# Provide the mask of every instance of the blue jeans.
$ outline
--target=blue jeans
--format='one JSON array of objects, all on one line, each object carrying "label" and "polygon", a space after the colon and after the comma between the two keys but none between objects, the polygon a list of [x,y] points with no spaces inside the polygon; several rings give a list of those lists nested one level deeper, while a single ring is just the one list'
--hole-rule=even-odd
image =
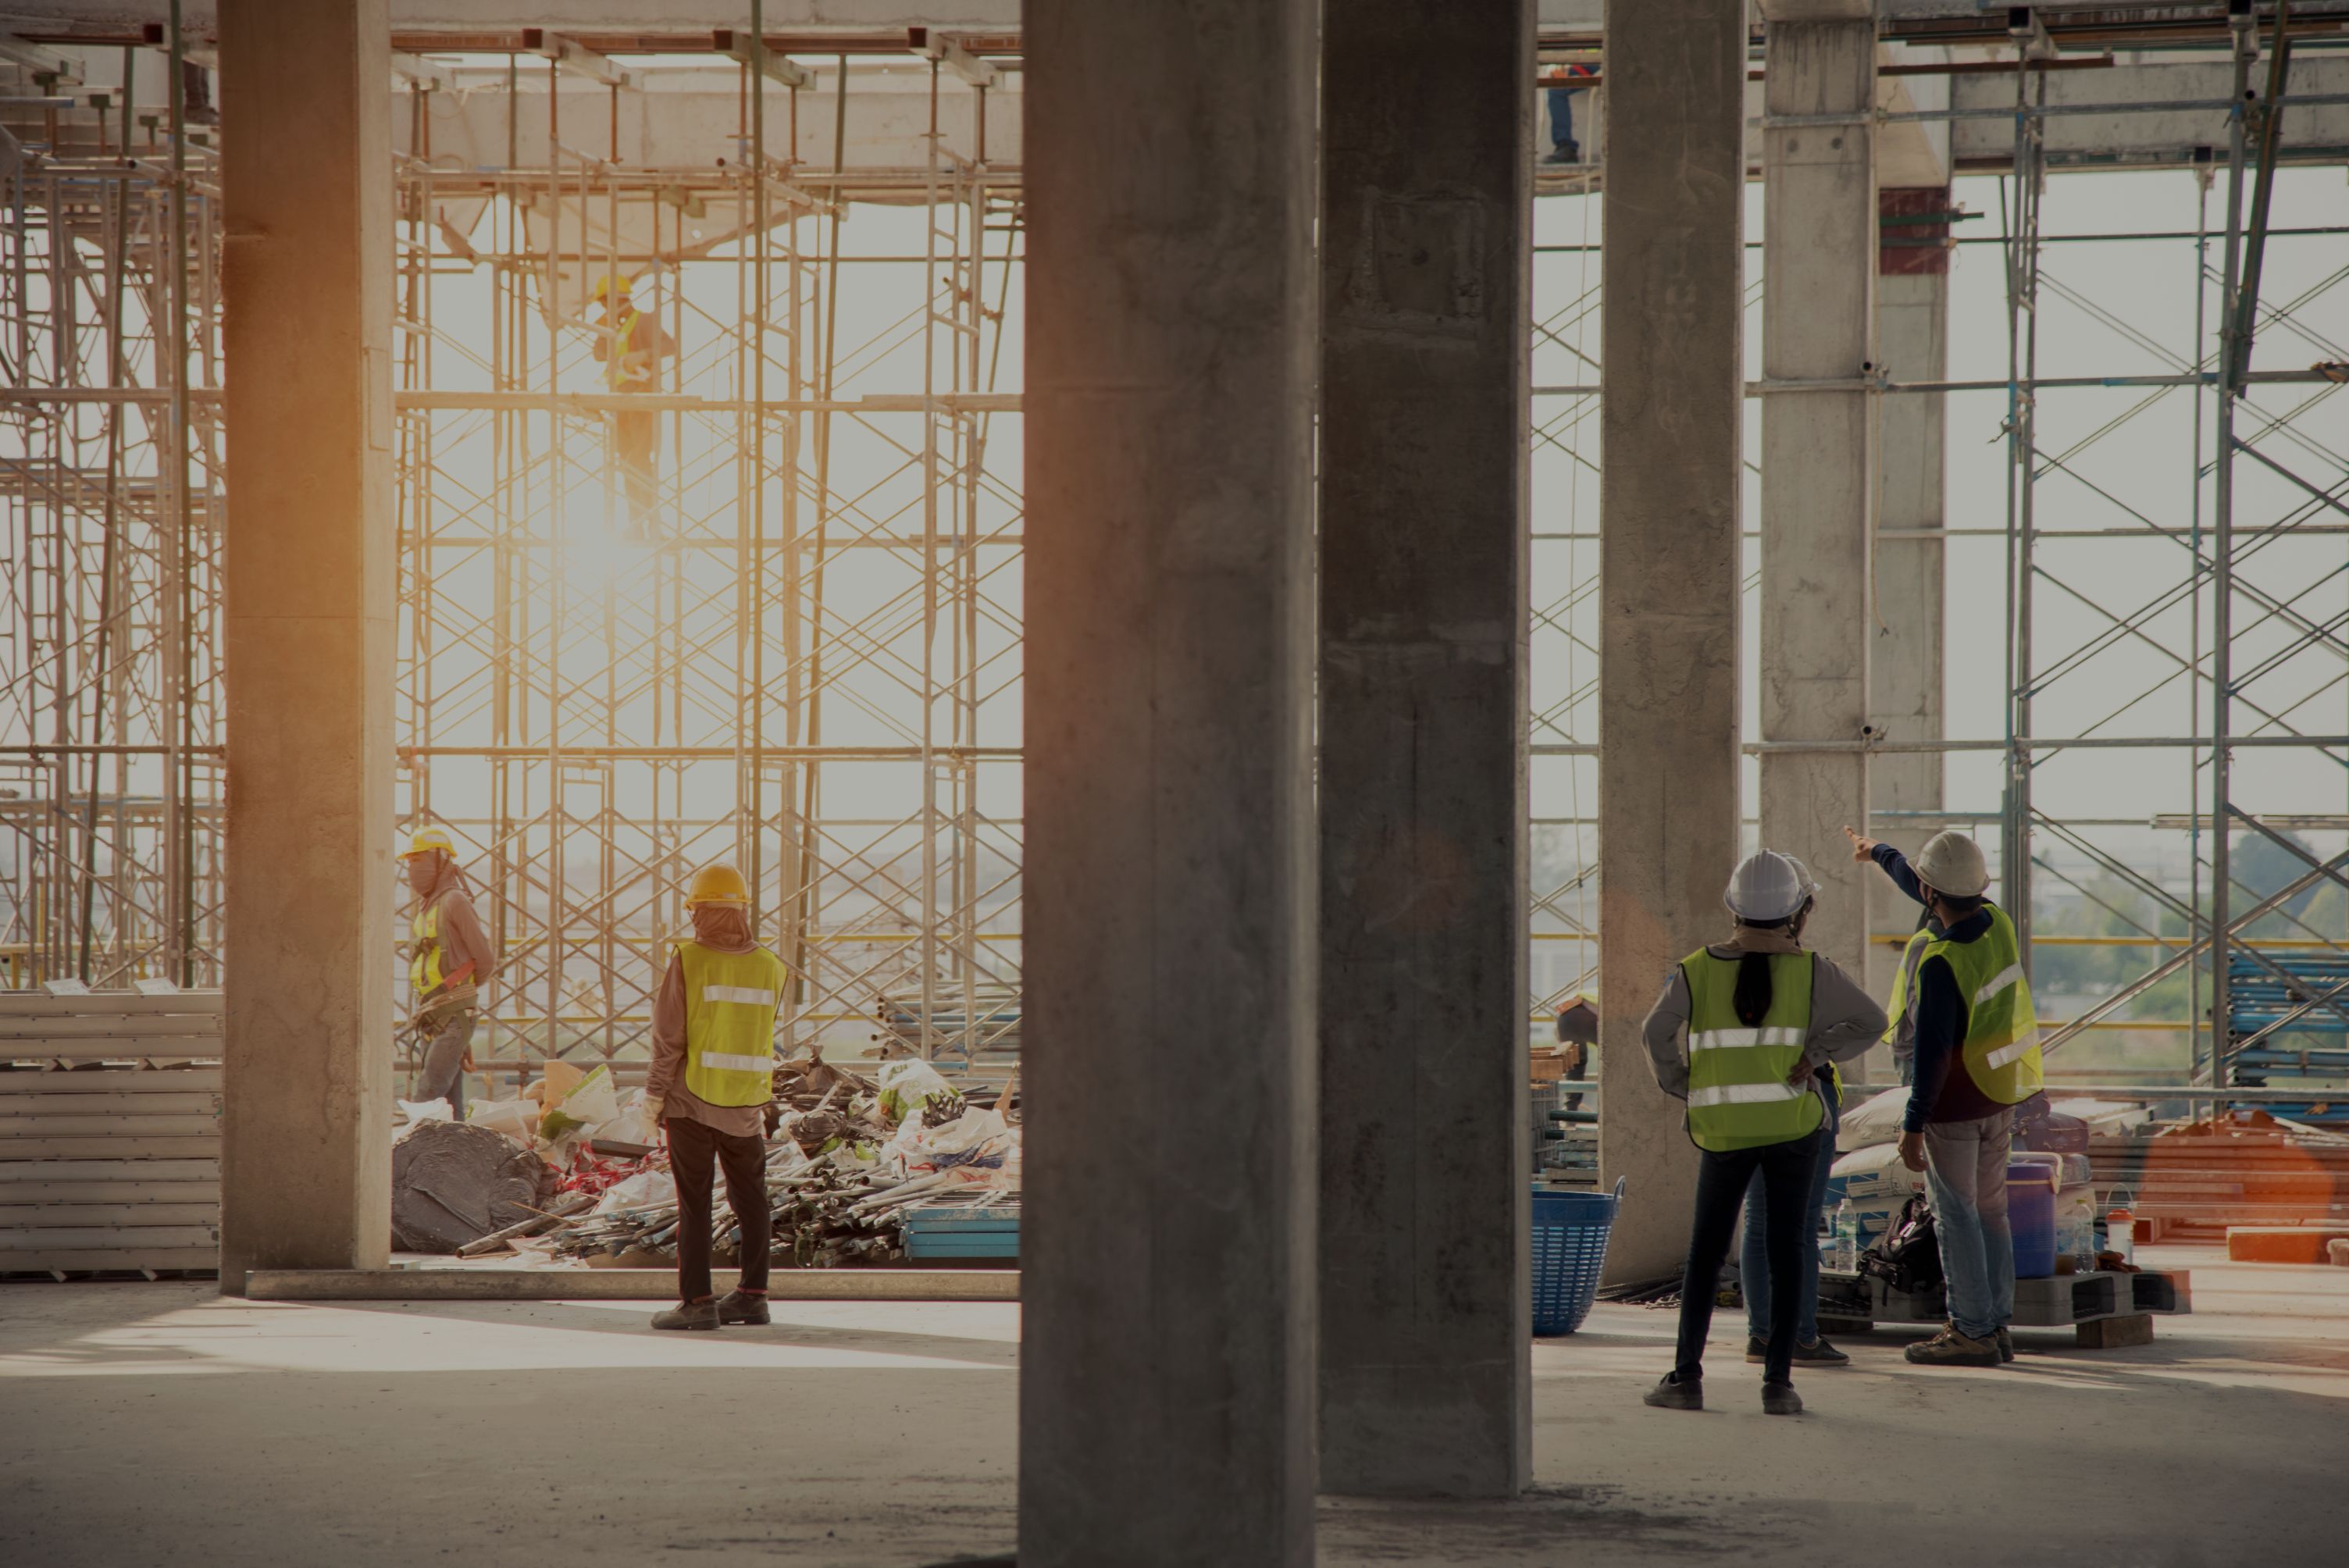
[{"label": "blue jeans", "polygon": [[1551,88],[1546,94],[1550,125],[1551,142],[1555,149],[1576,146],[1572,117],[1572,102],[1577,90]]},{"label": "blue jeans", "polygon": [[1929,1124],[1925,1130],[1928,1181],[1946,1281],[1950,1317],[1959,1332],[1975,1339],[1988,1338],[2013,1321],[2015,1274],[2005,1180],[2014,1115],[2004,1110],[1973,1120]]},{"label": "blue jeans", "polygon": [[[1820,1262],[1816,1238],[1835,1156],[1834,1141],[1839,1123],[1839,1101],[1831,1089],[1826,1096],[1826,1117],[1822,1126],[1822,1149],[1812,1177],[1805,1217],[1805,1233],[1799,1240],[1802,1273],[1795,1340],[1807,1346],[1818,1342],[1817,1288]],[[1741,1253],[1741,1286],[1747,1306],[1750,1337],[1766,1342],[1771,1336],[1771,1298],[1766,1213],[1761,1181],[1757,1173],[1746,1194],[1744,1239]]]}]

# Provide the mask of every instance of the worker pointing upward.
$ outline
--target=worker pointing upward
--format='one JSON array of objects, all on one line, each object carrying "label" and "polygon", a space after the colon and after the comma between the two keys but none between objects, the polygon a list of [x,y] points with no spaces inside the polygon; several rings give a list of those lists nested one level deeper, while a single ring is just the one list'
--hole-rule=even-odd
[{"label": "worker pointing upward", "polygon": [[496,954],[484,933],[454,855],[454,842],[446,830],[429,826],[418,830],[401,858],[409,885],[419,900],[411,922],[411,1024],[427,1050],[417,1097],[421,1100],[448,1099],[459,1119],[464,1116],[462,1077],[478,1014],[478,990],[496,968]]},{"label": "worker pointing upward", "polygon": [[[647,1095],[667,1139],[679,1206],[678,1242],[680,1306],[654,1316],[655,1328],[709,1330],[724,1323],[767,1324],[771,1220],[765,1181],[765,1135],[773,1098],[774,1029],[786,972],[781,959],[750,937],[747,883],[734,866],[709,865],[692,877],[687,901],[694,929],[692,938],[678,943],[655,1002]],[[721,1300],[714,1298],[711,1276],[714,1165],[723,1169],[729,1202],[740,1227],[740,1285]]]},{"label": "worker pointing upward", "polygon": [[1909,896],[1925,906],[1927,917],[1905,953],[1891,1000],[1898,1037],[1914,1041],[1913,1078],[1899,1151],[1908,1168],[1927,1172],[1948,1292],[1951,1322],[1940,1334],[1905,1351],[1914,1363],[1994,1367],[2012,1358],[2014,1270],[2005,1177],[2016,1105],[2040,1092],[2042,1071],[2034,1010],[2012,919],[1985,897],[1989,877],[1982,849],[1965,835],[1945,830],[1926,842],[1913,865],[1898,850],[1845,828],[1856,861],[1872,861]]}]

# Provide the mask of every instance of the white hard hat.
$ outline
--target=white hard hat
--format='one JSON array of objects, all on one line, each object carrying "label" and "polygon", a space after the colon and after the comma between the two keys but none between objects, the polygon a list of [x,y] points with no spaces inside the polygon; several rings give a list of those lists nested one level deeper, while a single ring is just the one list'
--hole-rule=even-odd
[{"label": "white hard hat", "polygon": [[1725,906],[1743,922],[1767,923],[1787,920],[1799,912],[1816,887],[1801,862],[1778,851],[1764,849],[1738,864],[1724,892]]},{"label": "white hard hat", "polygon": [[1968,836],[1945,830],[1928,841],[1911,864],[1918,878],[1936,892],[1957,898],[1980,897],[1987,889],[1989,881],[1985,859],[1978,844]]}]

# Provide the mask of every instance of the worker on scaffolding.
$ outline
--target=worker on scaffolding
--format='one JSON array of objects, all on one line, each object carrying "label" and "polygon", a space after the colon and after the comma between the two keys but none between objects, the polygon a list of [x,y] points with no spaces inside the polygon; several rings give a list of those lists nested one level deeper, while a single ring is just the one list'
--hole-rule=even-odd
[{"label": "worker on scaffolding", "polygon": [[2042,1066],[2034,1009],[2012,917],[1987,898],[1986,860],[1974,840],[1951,830],[1928,841],[1912,864],[1899,850],[1845,829],[1856,861],[1873,861],[1903,892],[1925,907],[1928,921],[1911,938],[1894,987],[1890,1010],[1902,1020],[1899,1032],[1914,1043],[1913,1077],[1898,1151],[1907,1168],[1927,1173],[1951,1315],[1940,1334],[1906,1347],[1907,1359],[1923,1364],[1994,1367],[2013,1358],[2014,1259],[2009,1219],[2006,1172],[2017,1105],[2041,1091]]},{"label": "worker on scaffolding", "polygon": [[[723,1324],[767,1324],[771,1227],[765,1176],[765,1136],[776,1123],[773,1087],[775,1025],[785,977],[783,962],[750,936],[748,885],[736,867],[718,863],[695,873],[686,898],[694,934],[677,944],[654,1004],[647,1097],[667,1136],[678,1203],[678,1250],[680,1305],[652,1318],[656,1329],[714,1330]],[[723,1169],[729,1202],[740,1229],[740,1284],[721,1300],[712,1287],[713,1166]]]},{"label": "worker on scaffolding", "polygon": [[[661,328],[655,312],[637,308],[628,279],[608,273],[595,284],[594,296],[602,305],[602,326],[594,343],[595,357],[603,364],[606,387],[616,395],[648,394],[658,390],[660,362],[676,349],[674,340]],[[658,514],[658,413],[651,409],[623,409],[611,415],[611,452],[625,484],[632,535],[641,539]]]},{"label": "worker on scaffolding", "polygon": [[1764,1195],[1770,1301],[1761,1397],[1765,1414],[1792,1416],[1804,1408],[1790,1378],[1808,1280],[1800,1250],[1809,1243],[1816,1165],[1829,1155],[1819,1068],[1865,1052],[1885,1027],[1884,1011],[1830,959],[1803,948],[1798,935],[1814,906],[1816,887],[1800,861],[1765,848],[1736,866],[1723,897],[1735,923],[1728,942],[1699,949],[1673,967],[1641,1031],[1659,1088],[1686,1102],[1686,1128],[1701,1152],[1694,1215],[1681,1294],[1676,1364],[1642,1399],[1652,1407],[1689,1410],[1703,1409],[1702,1363],[1721,1271],[1751,1183],[1759,1174]]},{"label": "worker on scaffolding", "polygon": [[421,1101],[447,1099],[460,1120],[464,1117],[463,1074],[471,1068],[471,1044],[478,1015],[479,988],[495,970],[497,955],[478,918],[449,832],[429,825],[415,831],[409,849],[401,855],[407,881],[419,902],[411,922],[410,977],[413,997],[409,1024],[412,1037],[426,1051],[417,1097]]}]

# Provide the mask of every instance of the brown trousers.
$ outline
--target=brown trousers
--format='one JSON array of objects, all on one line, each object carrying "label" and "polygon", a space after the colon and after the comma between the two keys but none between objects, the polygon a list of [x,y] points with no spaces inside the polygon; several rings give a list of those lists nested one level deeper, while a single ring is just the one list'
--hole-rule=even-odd
[{"label": "brown trousers", "polygon": [[765,1291],[770,1276],[771,1216],[764,1180],[765,1146],[760,1138],[724,1134],[698,1121],[680,1117],[666,1119],[672,1172],[678,1190],[680,1214],[677,1240],[681,1299],[688,1304],[713,1295],[711,1268],[714,1169],[722,1167],[730,1205],[740,1228],[740,1260],[742,1288]]}]

